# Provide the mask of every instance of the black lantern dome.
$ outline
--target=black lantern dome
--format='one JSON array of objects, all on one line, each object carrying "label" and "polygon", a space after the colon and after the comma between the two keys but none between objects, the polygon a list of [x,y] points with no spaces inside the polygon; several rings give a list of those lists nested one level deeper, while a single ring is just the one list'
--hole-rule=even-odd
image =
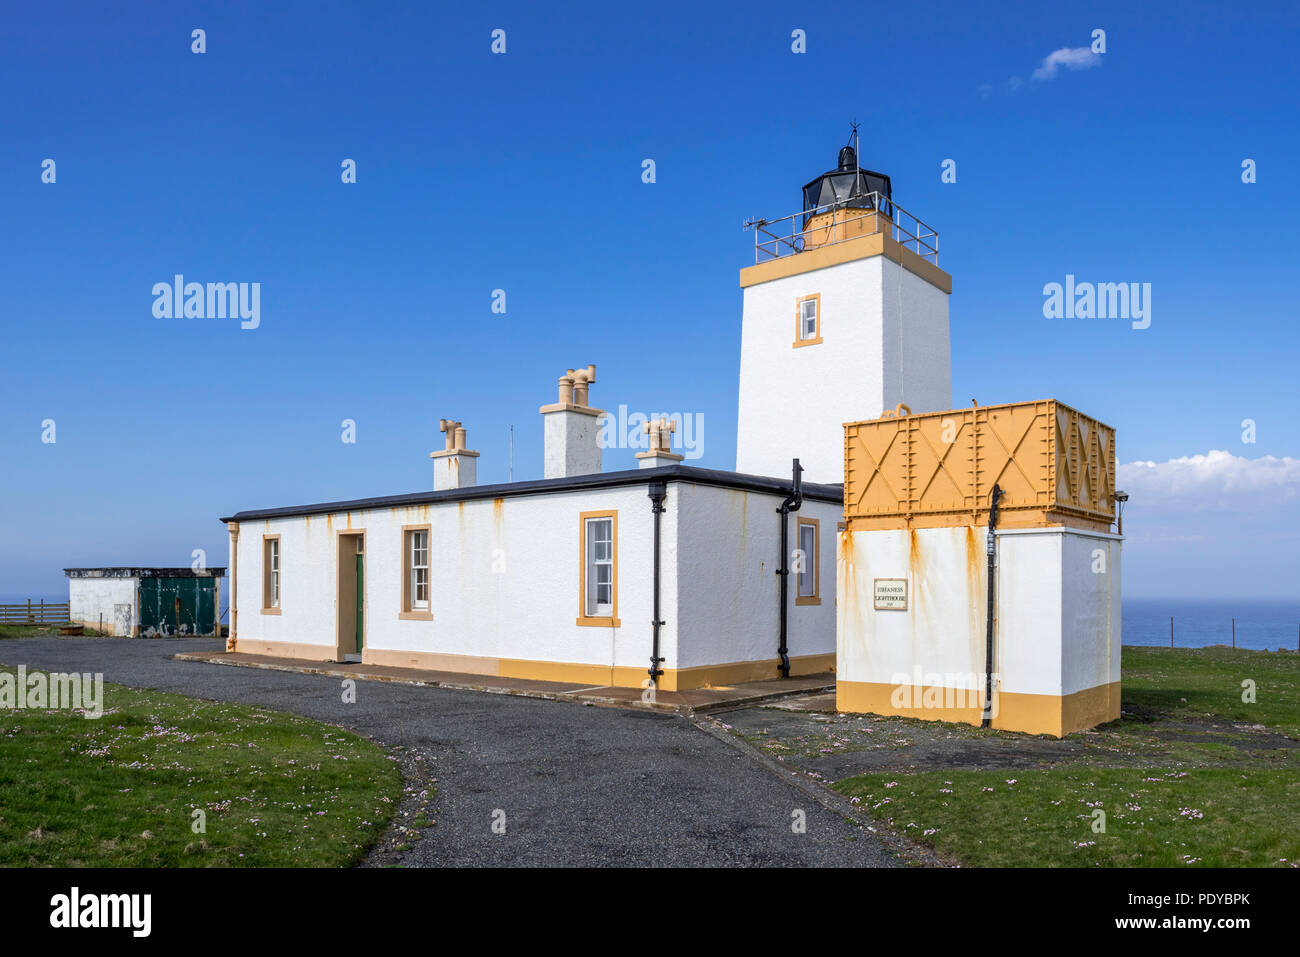
[{"label": "black lantern dome", "polygon": [[821,175],[803,187],[803,205],[805,225],[815,210],[828,211],[833,208],[856,208],[875,210],[875,193],[880,197],[881,212],[892,216],[890,179],[887,175],[860,168],[854,146],[846,145],[839,152],[838,167]]}]

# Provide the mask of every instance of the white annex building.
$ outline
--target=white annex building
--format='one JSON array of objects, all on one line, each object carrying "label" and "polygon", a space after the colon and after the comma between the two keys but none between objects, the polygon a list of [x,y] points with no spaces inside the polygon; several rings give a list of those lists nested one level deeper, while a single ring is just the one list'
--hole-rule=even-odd
[{"label": "white annex building", "polygon": [[[837,167],[804,186],[803,211],[782,220],[756,222],[756,263],[740,271],[743,303],[736,472],[684,466],[669,420],[648,423],[649,445],[632,471],[602,471],[601,410],[593,405],[596,367],[565,370],[553,400],[540,407],[545,444],[542,480],[476,485],[478,453],[468,449],[462,423],[443,419],[430,490],[358,500],[242,511],[230,516],[230,649],[237,652],[609,685],[679,690],[787,675],[836,671],[841,708],[979,721],[981,705],[921,711],[925,680],[907,678],[961,665],[957,688],[979,690],[998,662],[994,627],[987,631],[993,669],[986,669],[983,582],[970,557],[984,539],[963,532],[988,516],[988,489],[1001,481],[1013,511],[1037,495],[1021,530],[1075,523],[1083,536],[1015,546],[1036,576],[1017,580],[1016,641],[1046,643],[1028,655],[1032,673],[999,676],[994,695],[1022,693],[1028,719],[993,720],[994,726],[1062,734],[1064,725],[1118,714],[1118,536],[1109,536],[1107,510],[1113,509],[1113,442],[1088,461],[1084,507],[1051,509],[1042,502],[1039,478],[1022,489],[1007,478],[1025,463],[1013,450],[998,473],[981,471],[980,437],[994,434],[985,415],[960,434],[967,476],[944,454],[937,469],[952,481],[914,489],[890,465],[889,447],[908,447],[901,469],[924,471],[925,457],[907,443],[925,412],[943,416],[952,405],[948,313],[951,277],[937,267],[937,233],[893,203],[889,178],[860,168],[853,147],[842,149]],[[1088,550],[1089,537],[1104,536],[1115,577],[1079,590],[1068,562]],[[1061,721],[1064,698],[1082,689],[1089,707]],[[918,562],[916,528],[925,528],[927,558]],[[889,429],[909,439],[876,448]],[[1075,605],[1091,601],[1081,626],[1071,616]],[[1037,613],[1056,614],[1055,626],[1038,629]],[[889,691],[908,683],[906,703]]]}]

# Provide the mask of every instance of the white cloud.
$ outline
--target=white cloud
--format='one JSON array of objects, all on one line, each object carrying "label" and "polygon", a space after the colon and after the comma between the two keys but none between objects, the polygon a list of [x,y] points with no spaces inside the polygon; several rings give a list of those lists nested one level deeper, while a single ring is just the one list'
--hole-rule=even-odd
[{"label": "white cloud", "polygon": [[1139,461],[1118,465],[1117,470],[1117,486],[1131,494],[1135,503],[1141,501],[1152,506],[1200,510],[1209,508],[1240,509],[1265,508],[1300,498],[1300,459],[1269,456],[1252,459],[1234,455],[1225,450],[1212,450],[1208,453],[1176,458],[1163,462]]},{"label": "white cloud", "polygon": [[1080,47],[1072,48],[1066,47],[1055,50],[1042,60],[1041,65],[1033,72],[1033,78],[1039,80],[1049,80],[1055,78],[1061,67],[1075,71],[1101,66],[1102,56],[1091,51],[1090,47]]},{"label": "white cloud", "polygon": [[1197,597],[1295,597],[1300,576],[1300,458],[1267,456],[1246,458],[1221,449],[1162,461],[1134,461],[1117,466],[1117,487],[1131,495],[1124,508],[1124,587],[1126,594]]}]

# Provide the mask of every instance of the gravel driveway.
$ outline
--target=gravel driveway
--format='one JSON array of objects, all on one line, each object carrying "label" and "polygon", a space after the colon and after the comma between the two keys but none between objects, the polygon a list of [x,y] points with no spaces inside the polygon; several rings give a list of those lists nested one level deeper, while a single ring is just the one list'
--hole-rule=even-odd
[{"label": "gravel driveway", "polygon": [[[726,743],[674,715],[582,706],[570,703],[369,681],[358,682],[356,704],[344,704],[338,679],[170,660],[180,650],[217,650],[223,643],[210,639],[139,639],[41,638],[0,640],[0,663],[59,671],[102,672],[106,681],[209,699],[257,704],[348,727],[382,742],[418,753],[438,792],[430,810],[436,821],[400,858],[407,866],[638,866],[896,866],[903,863],[871,833],[831,811]],[[806,833],[794,833],[791,824],[796,809],[806,814]],[[493,833],[492,822],[504,811],[505,834]]]}]

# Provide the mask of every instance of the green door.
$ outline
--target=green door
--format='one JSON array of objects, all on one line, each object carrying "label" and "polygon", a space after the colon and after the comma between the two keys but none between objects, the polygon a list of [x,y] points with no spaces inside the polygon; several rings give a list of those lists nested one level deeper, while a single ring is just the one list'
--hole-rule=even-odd
[{"label": "green door", "polygon": [[363,647],[364,613],[364,554],[359,551],[356,556],[356,653],[361,654]]},{"label": "green door", "polygon": [[142,577],[139,581],[139,618],[141,633],[146,636],[174,636],[190,634],[210,634],[215,616],[215,579],[208,577]]}]

